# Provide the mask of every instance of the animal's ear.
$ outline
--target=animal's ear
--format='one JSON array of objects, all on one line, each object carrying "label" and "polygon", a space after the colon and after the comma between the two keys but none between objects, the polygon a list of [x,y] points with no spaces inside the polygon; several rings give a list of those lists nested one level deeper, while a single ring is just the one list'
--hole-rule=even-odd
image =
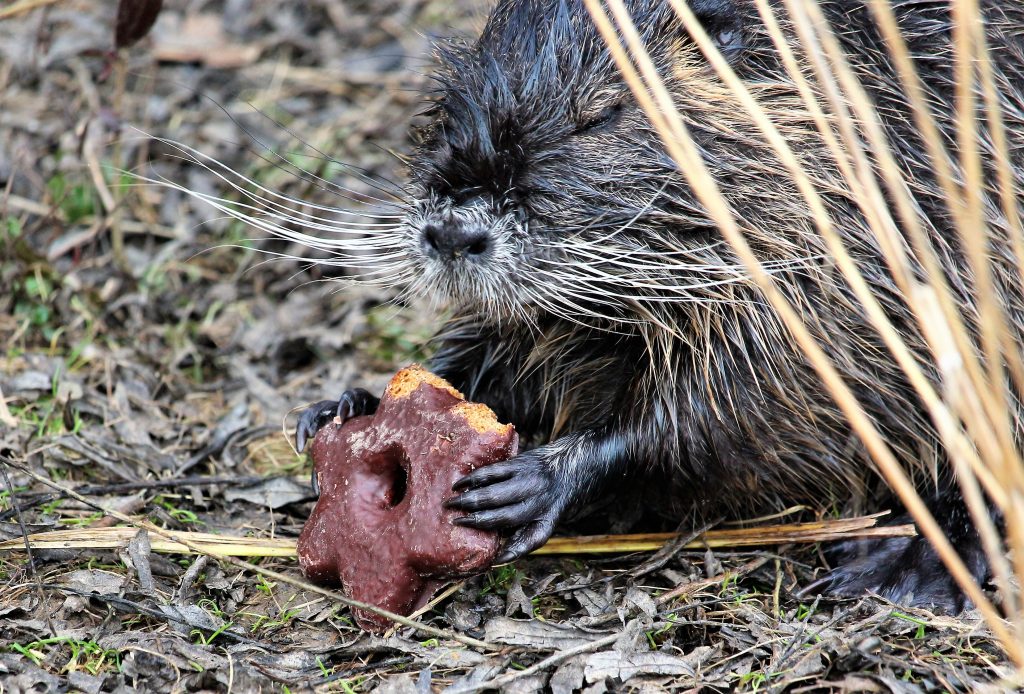
[{"label": "animal's ear", "polygon": [[688,0],[688,4],[709,35],[716,43],[720,51],[730,58],[737,54],[744,46],[744,18],[737,5],[739,0]]}]

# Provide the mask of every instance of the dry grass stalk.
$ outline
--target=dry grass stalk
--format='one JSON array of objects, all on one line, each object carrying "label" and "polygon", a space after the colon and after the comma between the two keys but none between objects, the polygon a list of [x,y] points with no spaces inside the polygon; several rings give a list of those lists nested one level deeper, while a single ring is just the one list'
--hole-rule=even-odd
[{"label": "dry grass stalk", "polygon": [[[869,0],[903,82],[913,115],[974,275],[980,354],[922,223],[907,181],[891,154],[874,105],[858,79],[818,6],[810,0],[783,1],[799,45],[792,47],[768,0],[756,0],[760,14],[822,139],[884,253],[887,265],[925,336],[941,381],[939,393],[869,290],[858,267],[832,228],[821,197],[764,108],[750,94],[683,0],[669,0],[685,28],[775,152],[804,199],[834,261],[930,415],[953,464],[995,572],[1010,625],[985,596],[915,490],[911,478],[804,323],[752,251],[720,190],[705,166],[686,125],[647,52],[621,0],[585,0],[589,10],[630,87],[700,201],[805,354],[883,474],[969,598],[975,603],[1018,667],[1024,665],[1020,600],[1009,574],[1024,586],[1023,467],[1015,438],[1017,426],[1010,384],[1024,385],[1020,347],[1008,338],[1007,317],[998,301],[989,260],[991,241],[982,210],[985,181],[980,155],[976,76],[994,145],[999,197],[1008,223],[1005,232],[1019,268],[1024,268],[1024,240],[997,88],[976,0],[953,0],[959,162],[948,154],[888,0]],[[1011,568],[1002,540],[989,515],[981,488],[1004,514],[1015,559]],[[814,84],[800,71],[796,50],[813,69]],[[913,271],[915,261],[923,269],[919,280]]]},{"label": "dry grass stalk", "polygon": [[11,19],[40,7],[55,4],[61,0],[20,0],[0,9],[0,20],[4,20]]},{"label": "dry grass stalk", "polygon": [[[979,150],[979,119],[975,97],[974,68],[988,75],[988,122],[990,131],[1002,133],[995,146],[1003,149],[999,186],[1004,212],[1015,197],[991,62],[984,50],[984,30],[976,2],[956,2],[953,7],[954,44],[956,53],[959,174],[962,183],[958,184],[948,163],[952,159],[943,145],[925,100],[911,100],[919,128],[924,134],[932,160],[940,162],[939,175],[955,225],[972,270],[979,313],[981,360],[977,355],[942,272],[936,272],[927,284],[911,287],[910,300],[921,299],[913,309],[929,343],[945,387],[944,397],[972,438],[976,453],[950,444],[948,419],[941,429],[966,500],[991,561],[1002,596],[1003,607],[1020,634],[1020,599],[1009,578],[1009,561],[977,485],[979,480],[1005,516],[1011,533],[1020,528],[1020,517],[1009,503],[1011,490],[1021,488],[1022,467],[1014,436],[1015,420],[1004,361],[1011,375],[1020,369],[1020,346],[1004,350],[1004,336],[1012,336],[995,286],[990,263],[992,240],[982,213],[982,192],[986,188]],[[909,207],[906,185],[888,154],[871,101],[855,77],[830,30],[821,32],[822,42],[860,121],[869,125],[871,151],[880,152],[890,192]],[[872,3],[881,23],[886,23],[894,50],[905,49],[887,1]],[[1021,229],[1015,210],[1006,214],[1009,223],[1006,232],[1012,248],[1022,249]],[[817,5],[790,0],[790,6],[804,6],[813,26],[828,28]],[[908,83],[920,86],[908,55],[898,62]],[[923,242],[923,251],[932,259],[935,250]],[[948,321],[935,306],[940,305],[953,319]],[[1023,256],[1017,255],[1018,269]]]},{"label": "dry grass stalk", "polygon": [[[860,518],[744,528],[712,530],[684,545],[682,549],[700,550],[707,548],[734,548],[783,544],[829,542],[843,539],[906,536],[917,535],[913,525],[902,525],[875,527],[876,516],[869,516]],[[553,538],[533,554],[622,553],[627,552],[656,551],[678,536],[674,533],[646,534]]]},{"label": "dry grass stalk", "polygon": [[[797,543],[812,543],[854,538],[905,536],[917,534],[912,525],[875,527],[880,514],[856,518],[714,530],[686,545],[684,549],[731,548]],[[194,553],[198,550],[215,557],[290,557],[296,554],[295,539],[278,538],[237,537],[207,533],[163,530],[159,536],[149,538],[152,550],[165,553]],[[553,538],[534,554],[625,553],[643,551],[656,551],[678,536],[674,533],[640,534]],[[53,531],[29,535],[28,539],[33,549],[117,549],[124,547],[140,530],[136,527],[102,527]],[[24,537],[0,542],[0,551],[24,551]]]},{"label": "dry grass stalk", "polygon": [[[164,530],[164,536],[150,537],[150,547],[155,552],[182,554],[195,553],[194,547],[212,556],[259,557],[295,557],[295,540],[251,537],[236,537],[197,532],[187,532]],[[30,534],[27,538],[33,549],[103,549],[114,550],[122,548],[139,533],[139,527],[98,527],[90,528],[72,529]],[[0,551],[24,551],[24,538],[18,538],[0,543]]]},{"label": "dry grass stalk", "polygon": [[[987,397],[1002,390],[987,380],[986,370],[976,356],[971,339],[958,306],[908,190],[909,186],[888,149],[888,143],[870,98],[854,74],[816,4],[786,0],[804,45],[808,45],[819,82],[829,86],[830,106],[838,112],[845,145],[856,157],[862,179],[877,190],[874,181],[876,164],[899,211],[900,219],[911,240],[915,258],[926,268],[926,284],[914,280],[908,256],[901,252],[898,240],[886,246],[886,258],[929,345],[944,382],[946,408],[938,409],[914,378],[914,370],[901,360],[900,364],[926,403],[962,482],[970,488],[976,475],[996,502],[1006,503],[1004,488],[980,457],[1001,461],[1006,454],[1007,410],[1006,399]],[[937,167],[941,187],[946,191],[951,213],[962,236],[967,221],[946,152],[930,110],[916,107],[918,128],[925,134],[926,147],[933,159],[943,163]],[[1006,588],[1004,601],[1014,616],[1016,599],[1009,591],[1008,568],[994,526],[977,493],[965,488],[965,495],[990,554],[998,580]],[[878,191],[869,199],[857,198],[877,238],[896,227],[892,225],[879,226],[875,220],[889,214],[885,200]],[[975,289],[991,306],[994,289]],[[966,424],[972,440],[965,446],[960,421]],[[978,416],[979,407],[1002,418],[992,423],[983,412]],[[862,131],[874,157],[869,157],[859,135]],[[965,415],[964,396],[975,404]]]}]

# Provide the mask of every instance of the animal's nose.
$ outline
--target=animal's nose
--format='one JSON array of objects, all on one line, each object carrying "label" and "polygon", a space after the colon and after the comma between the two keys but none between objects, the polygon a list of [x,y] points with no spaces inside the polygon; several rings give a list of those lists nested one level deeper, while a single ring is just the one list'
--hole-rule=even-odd
[{"label": "animal's nose", "polygon": [[489,246],[489,236],[487,230],[475,225],[469,225],[452,222],[427,224],[423,230],[423,240],[428,252],[436,257],[451,258],[459,258],[465,256],[479,256],[486,252]]}]

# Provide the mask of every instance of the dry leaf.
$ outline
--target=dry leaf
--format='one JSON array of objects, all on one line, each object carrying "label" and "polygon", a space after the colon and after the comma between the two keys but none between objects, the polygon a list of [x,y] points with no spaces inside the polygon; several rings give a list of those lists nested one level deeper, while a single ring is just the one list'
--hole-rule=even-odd
[{"label": "dry leaf", "polygon": [[252,64],[259,56],[261,48],[231,42],[224,33],[222,19],[217,15],[208,13],[188,15],[175,33],[156,37],[153,53],[158,60],[168,62],[192,62],[201,63],[211,68],[237,68]]},{"label": "dry leaf", "polygon": [[118,6],[115,29],[115,48],[119,49],[129,47],[148,34],[156,20],[162,8],[162,0],[120,0]]}]

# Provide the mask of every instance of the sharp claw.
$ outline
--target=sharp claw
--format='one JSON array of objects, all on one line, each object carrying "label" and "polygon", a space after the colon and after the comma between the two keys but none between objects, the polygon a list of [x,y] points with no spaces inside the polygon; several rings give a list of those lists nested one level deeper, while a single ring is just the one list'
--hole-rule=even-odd
[{"label": "sharp claw", "polygon": [[336,409],[336,416],[343,422],[354,417],[373,413],[376,408],[378,400],[363,389],[358,388],[345,391],[338,397]]},{"label": "sharp claw", "polygon": [[514,553],[510,552],[504,552],[494,560],[494,564],[506,564],[515,561],[516,557]]},{"label": "sharp claw", "polygon": [[318,497],[320,496],[320,491],[318,479],[318,475],[316,469],[314,468],[311,474],[311,484],[312,490],[315,496]]},{"label": "sharp claw", "polygon": [[476,480],[471,473],[456,481],[452,486],[452,491],[461,492],[468,490],[477,488],[485,485],[478,484]]}]

